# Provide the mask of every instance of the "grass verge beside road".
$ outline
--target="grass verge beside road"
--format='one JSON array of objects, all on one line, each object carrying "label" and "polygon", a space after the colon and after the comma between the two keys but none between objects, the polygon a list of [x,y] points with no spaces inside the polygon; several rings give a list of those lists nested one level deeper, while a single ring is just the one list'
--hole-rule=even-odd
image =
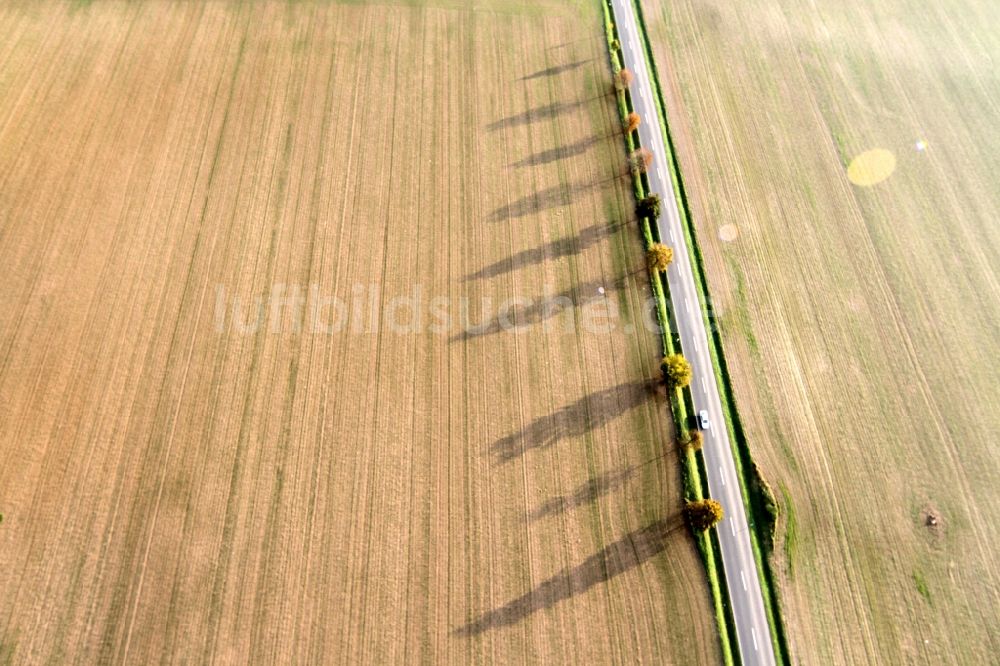
[{"label": "grass verge beside road", "polygon": [[685,188],[675,155],[675,147],[666,117],[665,104],[655,60],[652,56],[647,28],[640,0],[632,0],[635,7],[643,43],[644,56],[653,76],[657,109],[668,152],[666,157],[696,278],[696,287],[705,306],[703,313],[709,333],[709,348],[718,385],[722,388],[720,395],[726,420],[733,435],[736,468],[741,479],[741,493],[748,510],[751,542],[757,564],[776,656],[781,663],[791,663],[783,621],[780,600],[771,561],[778,510],[778,506],[773,492],[752,457],[735,402],[731,381],[722,346],[720,332],[709,314],[713,311],[701,252],[692,223]]},{"label": "grass verge beside road", "polygon": [[[713,531],[694,535],[705,565],[717,621],[723,658],[726,664],[736,664],[732,647],[736,639],[735,627],[731,620],[730,605],[724,582],[724,572],[718,565],[721,555],[719,544]],[[704,489],[707,485],[702,454],[685,445],[690,438],[688,404],[683,390],[668,389],[673,420],[677,429],[677,441],[683,448],[682,471],[686,500],[693,501],[705,498]],[[650,272],[651,285],[654,293],[664,355],[675,354],[679,349],[679,337],[674,327],[668,306],[669,288],[663,273]],[[602,0],[612,74],[616,74],[625,66],[610,4]],[[660,241],[656,226],[644,217],[638,221],[645,248]],[[628,89],[615,92],[622,123],[633,109]],[[634,193],[637,201],[650,193],[648,181],[644,174],[633,174]],[[640,148],[637,130],[624,135],[626,148],[630,154]]]}]

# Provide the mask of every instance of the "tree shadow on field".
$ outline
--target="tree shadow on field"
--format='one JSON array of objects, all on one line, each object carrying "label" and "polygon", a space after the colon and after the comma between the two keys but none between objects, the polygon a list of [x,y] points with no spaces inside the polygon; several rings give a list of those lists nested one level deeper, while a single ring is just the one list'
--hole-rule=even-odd
[{"label": "tree shadow on field", "polygon": [[512,220],[539,213],[554,208],[568,206],[573,202],[574,196],[592,189],[599,188],[620,178],[615,175],[599,180],[556,185],[524,196],[492,211],[485,220],[490,223],[499,223]]},{"label": "tree shadow on field", "polygon": [[500,439],[490,445],[489,451],[498,464],[505,464],[514,460],[532,450],[549,448],[562,440],[579,437],[650,401],[661,403],[666,402],[666,394],[660,380],[642,380],[627,383],[592,393],[550,414],[537,418],[521,430]]},{"label": "tree shadow on field", "polygon": [[602,33],[591,36],[564,42],[545,48],[546,51],[562,49],[575,44],[583,43],[601,40],[602,41],[607,39],[603,32]]},{"label": "tree shadow on field", "polygon": [[540,247],[522,251],[506,259],[501,260],[463,278],[463,282],[491,278],[544,262],[549,259],[559,259],[577,254],[616,233],[625,226],[624,222],[595,223],[576,234],[552,241]]},{"label": "tree shadow on field", "polygon": [[557,102],[531,109],[493,122],[487,125],[486,129],[491,132],[526,125],[537,122],[556,118],[571,113],[583,105],[587,100],[578,100],[573,102]]},{"label": "tree shadow on field", "polygon": [[579,184],[567,185],[561,184],[530,194],[494,210],[487,219],[490,223],[496,223],[518,218],[537,213],[556,207],[569,206],[575,194],[581,191]]},{"label": "tree shadow on field", "polygon": [[550,149],[536,153],[510,165],[515,168],[522,168],[539,166],[581,155],[587,151],[591,147],[606,137],[593,136],[568,145]]},{"label": "tree shadow on field", "polygon": [[593,58],[581,60],[565,64],[553,66],[522,77],[518,80],[525,81],[554,76],[574,70],[594,60]]},{"label": "tree shadow on field", "polygon": [[660,520],[630,533],[591,556],[575,567],[567,568],[523,595],[498,608],[485,613],[452,633],[459,636],[473,637],[490,630],[514,625],[538,611],[548,609],[634,568],[653,558],[666,550],[671,535],[682,532],[684,525],[683,519],[678,515],[668,519]]},{"label": "tree shadow on field", "polygon": [[[497,312],[485,321],[475,324],[463,322],[466,326],[465,330],[450,337],[448,342],[453,343],[462,341],[467,342],[477,338],[507,331],[515,331],[544,322],[572,308],[577,308],[590,299],[607,298],[610,292],[619,291],[625,288],[628,283],[629,275],[613,280],[598,280],[582,283],[556,294],[547,294],[538,299],[526,298],[521,302],[514,300],[501,303]],[[602,295],[598,290],[602,288],[606,291]]]},{"label": "tree shadow on field", "polygon": [[548,517],[552,517],[595,502],[599,499],[623,487],[644,467],[671,454],[670,449],[658,456],[643,463],[600,474],[591,478],[567,495],[561,495],[548,500],[529,516],[528,521],[535,522]]}]

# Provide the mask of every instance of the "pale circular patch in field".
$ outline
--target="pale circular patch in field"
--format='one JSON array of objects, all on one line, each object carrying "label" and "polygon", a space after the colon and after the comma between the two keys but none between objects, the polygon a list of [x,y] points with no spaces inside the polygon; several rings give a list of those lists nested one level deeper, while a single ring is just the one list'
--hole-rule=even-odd
[{"label": "pale circular patch in field", "polygon": [[738,237],[739,231],[735,224],[725,224],[719,228],[718,234],[720,239],[725,242],[732,242]]},{"label": "pale circular patch in field", "polygon": [[847,170],[848,179],[857,186],[871,187],[887,179],[894,172],[896,165],[896,157],[890,150],[878,148],[863,152],[852,161]]}]

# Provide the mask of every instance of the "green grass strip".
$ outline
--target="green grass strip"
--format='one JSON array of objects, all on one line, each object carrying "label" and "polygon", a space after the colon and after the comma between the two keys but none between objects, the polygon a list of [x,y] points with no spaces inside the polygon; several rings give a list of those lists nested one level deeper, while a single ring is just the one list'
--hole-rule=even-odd
[{"label": "green grass strip", "polygon": [[668,152],[666,156],[696,278],[696,285],[699,295],[706,307],[702,313],[709,331],[709,348],[718,385],[722,388],[721,395],[726,420],[733,435],[735,462],[741,481],[741,492],[749,513],[751,543],[758,566],[759,576],[776,656],[779,663],[792,664],[771,557],[778,507],[773,493],[752,457],[735,401],[730,373],[725,359],[720,331],[707,316],[712,307],[702,254],[693,226],[685,187],[676,157],[676,149],[666,117],[666,106],[640,0],[633,0],[643,41],[645,58],[652,74],[656,97],[656,105]]}]

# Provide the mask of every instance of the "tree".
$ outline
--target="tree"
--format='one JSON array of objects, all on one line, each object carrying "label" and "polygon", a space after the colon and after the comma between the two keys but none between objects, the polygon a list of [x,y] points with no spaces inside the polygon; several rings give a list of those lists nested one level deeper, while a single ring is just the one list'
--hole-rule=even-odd
[{"label": "tree", "polygon": [[666,271],[673,259],[673,249],[660,243],[653,243],[647,251],[647,264],[650,270],[657,272],[661,272]]},{"label": "tree", "polygon": [[646,148],[640,148],[632,153],[629,158],[629,165],[631,170],[641,173],[645,173],[650,165],[652,164],[653,158],[652,152]]},{"label": "tree", "polygon": [[668,385],[673,389],[680,389],[689,385],[692,378],[692,371],[690,365],[683,355],[679,354],[673,354],[664,357],[662,363],[663,369]]},{"label": "tree", "polygon": [[636,130],[641,123],[641,119],[638,113],[633,111],[627,115],[625,123],[625,133],[629,134]]},{"label": "tree", "polygon": [[703,532],[713,527],[723,519],[724,515],[723,508],[719,502],[713,499],[709,498],[692,502],[687,502],[684,509],[684,515],[691,529],[697,532]]},{"label": "tree", "polygon": [[639,218],[648,218],[655,220],[659,218],[661,209],[661,201],[659,195],[654,193],[639,200],[637,206],[636,211]]},{"label": "tree", "polygon": [[632,72],[626,68],[622,68],[615,76],[614,82],[616,90],[621,91],[628,89],[634,79]]},{"label": "tree", "polygon": [[703,433],[699,430],[694,430],[689,433],[688,438],[684,445],[684,447],[694,452],[701,450],[703,443]]}]

